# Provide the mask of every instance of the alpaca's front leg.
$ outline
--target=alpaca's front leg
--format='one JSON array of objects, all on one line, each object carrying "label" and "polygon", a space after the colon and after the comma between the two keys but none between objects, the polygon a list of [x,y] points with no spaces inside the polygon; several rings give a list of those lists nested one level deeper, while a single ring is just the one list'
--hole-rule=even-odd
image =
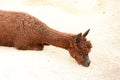
[{"label": "alpaca's front leg", "polygon": [[35,46],[26,45],[16,46],[17,49],[22,50],[43,50],[44,46],[42,44],[40,45],[33,45]]},{"label": "alpaca's front leg", "polygon": [[16,40],[15,39],[14,45],[17,49],[22,50],[43,50],[44,46],[43,44],[36,44],[32,43],[32,44],[28,42],[30,41],[23,39],[18,38],[20,39]]}]

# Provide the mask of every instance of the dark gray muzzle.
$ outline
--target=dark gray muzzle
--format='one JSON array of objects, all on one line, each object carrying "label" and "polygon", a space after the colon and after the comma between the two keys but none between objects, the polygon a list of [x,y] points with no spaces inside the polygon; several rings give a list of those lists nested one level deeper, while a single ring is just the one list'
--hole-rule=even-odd
[{"label": "dark gray muzzle", "polygon": [[90,64],[89,56],[87,55],[86,55],[82,58],[84,59],[81,64],[86,67],[88,67]]}]

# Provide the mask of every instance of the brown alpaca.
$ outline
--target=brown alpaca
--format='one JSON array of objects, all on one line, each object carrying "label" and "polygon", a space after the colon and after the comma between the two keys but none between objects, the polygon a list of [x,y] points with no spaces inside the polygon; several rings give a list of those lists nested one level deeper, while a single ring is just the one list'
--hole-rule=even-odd
[{"label": "brown alpaca", "polygon": [[53,29],[52,29],[42,22],[36,18],[26,13],[21,12],[17,12],[7,11],[0,10],[0,45],[2,46],[6,46],[15,47],[20,50],[43,50],[45,44],[46,45],[52,45],[58,47],[63,48],[69,51],[71,56],[80,64],[81,64],[87,67],[89,66],[90,62],[88,54],[90,51],[92,47],[91,43],[85,38],[87,35],[90,29],[88,30],[83,34],[82,33],[75,35],[77,34],[72,34],[60,32]]}]

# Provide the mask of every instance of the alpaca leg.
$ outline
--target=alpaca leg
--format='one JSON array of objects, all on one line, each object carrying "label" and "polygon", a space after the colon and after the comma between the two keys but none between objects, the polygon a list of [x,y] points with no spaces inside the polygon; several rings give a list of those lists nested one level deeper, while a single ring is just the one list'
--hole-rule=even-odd
[{"label": "alpaca leg", "polygon": [[32,43],[31,45],[31,41],[29,41],[26,37],[24,38],[19,38],[19,37],[14,40],[14,45],[17,49],[22,50],[43,50],[44,46],[43,44],[34,44]]},{"label": "alpaca leg", "polygon": [[22,50],[43,50],[44,46],[42,45],[36,46],[32,46],[24,44],[23,45],[19,45],[15,46],[17,49]]},{"label": "alpaca leg", "polygon": [[50,45],[45,43],[45,44],[43,45],[48,46]]},{"label": "alpaca leg", "polygon": [[19,43],[20,42],[16,42],[15,45],[16,48],[20,50],[43,50],[44,46],[42,44],[38,45],[32,45],[32,47],[29,43],[25,42],[27,43],[23,42]]},{"label": "alpaca leg", "polygon": [[39,45],[31,46],[28,47],[28,50],[43,50],[44,46],[45,45],[40,44]]},{"label": "alpaca leg", "polygon": [[25,39],[17,38],[14,40],[14,45],[17,49],[22,50],[28,50],[29,46],[29,42],[24,38]]},{"label": "alpaca leg", "polygon": [[28,50],[29,46],[27,43],[20,43],[16,42],[15,45],[16,48],[20,50]]}]

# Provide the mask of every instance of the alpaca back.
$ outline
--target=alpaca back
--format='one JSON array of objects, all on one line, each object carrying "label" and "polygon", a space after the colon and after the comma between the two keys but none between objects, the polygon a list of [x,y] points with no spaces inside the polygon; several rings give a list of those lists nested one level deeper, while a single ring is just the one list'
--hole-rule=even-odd
[{"label": "alpaca back", "polygon": [[29,41],[29,42],[32,41],[31,44],[34,40],[34,42],[38,42],[40,36],[40,32],[39,30],[43,25],[43,23],[36,18],[26,13],[19,12],[5,11],[0,10],[0,45],[10,46],[14,46],[15,41],[21,39],[25,39]]}]

